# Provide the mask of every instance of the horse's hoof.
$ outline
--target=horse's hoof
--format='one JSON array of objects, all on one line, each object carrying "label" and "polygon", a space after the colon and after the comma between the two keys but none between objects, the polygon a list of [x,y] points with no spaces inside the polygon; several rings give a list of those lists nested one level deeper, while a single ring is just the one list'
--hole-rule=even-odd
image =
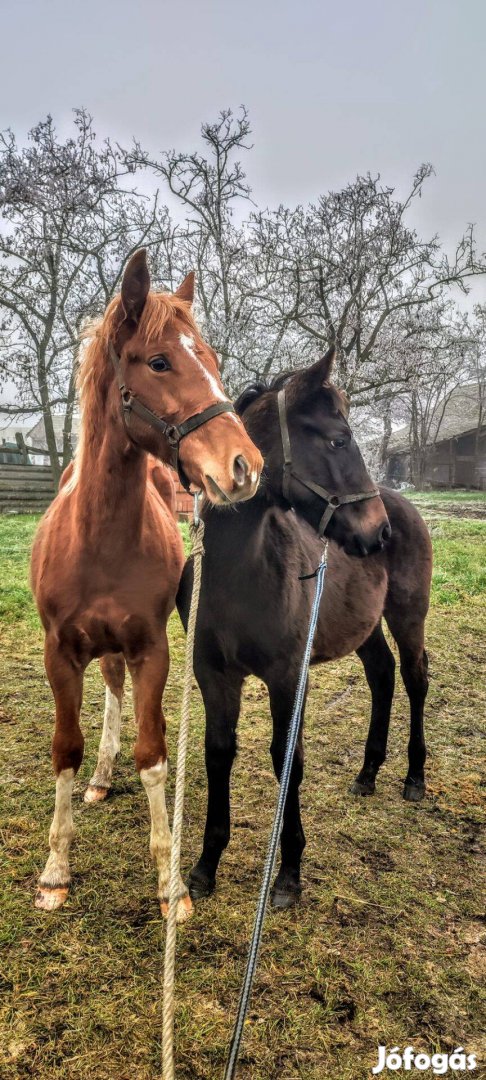
[{"label": "horse's hoof", "polygon": [[34,904],[36,909],[46,911],[53,911],[61,907],[67,898],[69,890],[69,885],[64,885],[53,887],[39,883],[38,889],[35,898]]},{"label": "horse's hoof", "polygon": [[375,792],[375,780],[368,780],[362,781],[357,778],[352,783],[349,788],[350,793],[357,796],[372,796]]},{"label": "horse's hoof", "polygon": [[188,880],[189,894],[192,900],[196,903],[201,900],[209,897],[214,892],[216,884],[215,879],[202,878],[198,877],[194,877],[190,875]]},{"label": "horse's hoof", "polygon": [[[194,910],[190,896],[186,894],[178,899],[176,918],[177,923],[183,922],[190,918]],[[161,913],[166,920],[169,914],[169,901],[164,899],[160,901],[160,905]]]},{"label": "horse's hoof", "polygon": [[108,788],[95,785],[89,784],[84,794],[84,802],[90,804],[98,803],[105,800],[108,794]]},{"label": "horse's hoof", "polygon": [[270,906],[275,910],[288,910],[294,907],[299,903],[301,896],[301,888],[284,889],[274,888],[271,893],[270,900]]},{"label": "horse's hoof", "polygon": [[413,802],[421,802],[425,796],[425,783],[421,781],[406,780],[403,792],[403,797],[406,801]]}]

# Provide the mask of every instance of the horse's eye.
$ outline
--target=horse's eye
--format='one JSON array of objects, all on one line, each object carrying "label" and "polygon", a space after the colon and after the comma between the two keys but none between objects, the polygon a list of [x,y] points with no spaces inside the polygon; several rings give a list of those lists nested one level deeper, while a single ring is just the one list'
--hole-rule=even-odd
[{"label": "horse's eye", "polygon": [[165,371],[169,369],[170,365],[166,357],[162,356],[157,356],[152,359],[149,363],[150,368],[157,373]]},{"label": "horse's eye", "polygon": [[346,440],[344,439],[335,439],[330,441],[330,444],[333,449],[339,449],[344,448],[346,444]]}]

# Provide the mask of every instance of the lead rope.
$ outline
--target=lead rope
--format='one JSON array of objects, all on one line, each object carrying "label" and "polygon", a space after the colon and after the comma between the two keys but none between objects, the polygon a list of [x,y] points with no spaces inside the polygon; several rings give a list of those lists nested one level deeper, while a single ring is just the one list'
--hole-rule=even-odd
[{"label": "lead rope", "polygon": [[277,804],[266,858],[262,882],[248,955],[244,979],[228,1057],[223,1080],[233,1080],[235,1074],[245,1021],[256,970],[264,920],[280,835],[294,754],[299,732],[312,646],[318,618],[320,601],[322,596],[326,568],[327,548],[326,542],[319,566],[315,573],[306,577],[316,576],[316,586],[310,619],[307,639],[302,661],[288,734]]},{"label": "lead rope", "polygon": [[179,896],[180,860],[186,762],[190,719],[190,701],[193,677],[193,663],[194,641],[202,572],[204,524],[198,513],[198,493],[195,494],[194,517],[191,527],[192,551],[194,571],[193,585],[187,631],[183,692],[178,743],[170,870],[169,897],[169,910],[167,919],[163,991],[163,1023],[162,1046],[163,1080],[174,1080],[174,990],[176,935],[176,915]]}]

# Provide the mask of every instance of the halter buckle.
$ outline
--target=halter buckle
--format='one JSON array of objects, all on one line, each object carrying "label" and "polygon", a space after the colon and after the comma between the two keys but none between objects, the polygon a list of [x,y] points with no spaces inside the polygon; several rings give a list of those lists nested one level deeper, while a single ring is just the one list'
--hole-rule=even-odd
[{"label": "halter buckle", "polygon": [[167,440],[172,449],[177,449],[180,441],[179,433],[178,429],[176,425],[168,425],[164,433]]}]

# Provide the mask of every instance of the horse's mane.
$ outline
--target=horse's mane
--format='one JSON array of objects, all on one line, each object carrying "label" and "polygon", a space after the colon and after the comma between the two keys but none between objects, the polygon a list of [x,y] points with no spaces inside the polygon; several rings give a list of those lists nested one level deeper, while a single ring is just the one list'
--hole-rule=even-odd
[{"label": "horse's mane", "polygon": [[256,381],[244,388],[234,403],[235,411],[241,417],[248,407],[265,393],[280,390],[291,377],[299,373],[297,369],[292,371],[287,371],[277,374],[270,382],[260,381]]},{"label": "horse's mane", "polygon": [[[109,343],[115,339],[120,323],[120,295],[116,295],[108,305],[102,318],[90,321],[83,329],[80,344],[80,355],[77,378],[77,382],[81,411],[80,443],[79,450],[103,430],[103,419],[108,392],[114,377],[114,370],[109,357]],[[196,330],[189,303],[171,294],[149,292],[138,326],[138,333],[147,341],[161,334],[166,326],[178,318],[195,334]]]},{"label": "horse's mane", "polygon": [[[302,383],[298,376],[305,376],[308,369],[299,368],[291,370],[287,370],[274,376],[269,382],[261,381],[256,381],[243,389],[234,404],[237,415],[242,416],[247,409],[267,392],[278,391],[291,380],[293,389],[289,395],[291,401],[294,394],[298,397],[299,387]],[[334,384],[330,382],[321,385],[330,396],[334,406],[347,417],[349,410],[349,399],[346,393]]]}]

